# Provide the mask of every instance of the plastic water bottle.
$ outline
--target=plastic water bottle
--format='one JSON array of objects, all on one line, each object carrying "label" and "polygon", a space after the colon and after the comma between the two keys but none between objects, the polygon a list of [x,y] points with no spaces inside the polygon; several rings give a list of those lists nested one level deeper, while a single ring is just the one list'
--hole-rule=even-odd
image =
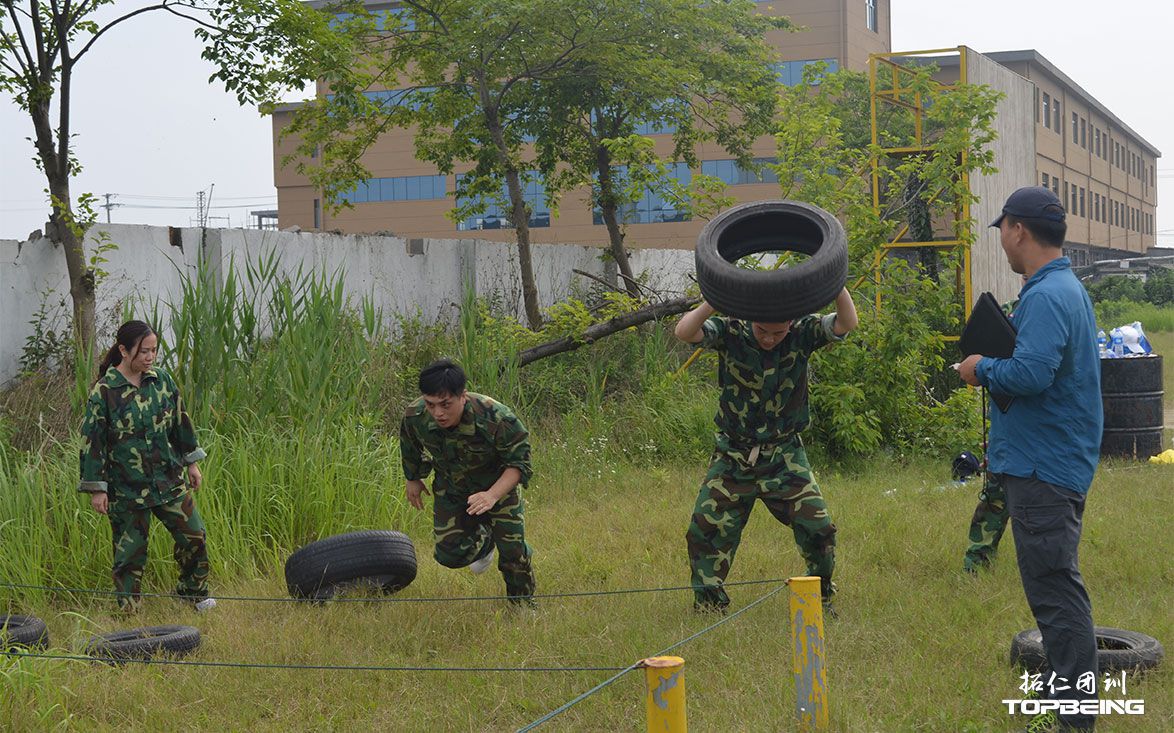
[{"label": "plastic water bottle", "polygon": [[1111,333],[1111,349],[1112,353],[1115,358],[1120,358],[1124,356],[1124,345],[1123,336],[1120,329],[1113,329]]},{"label": "plastic water bottle", "polygon": [[1096,339],[1098,347],[1098,355],[1102,358],[1106,357],[1107,347],[1107,337],[1105,332],[1102,328],[1097,334]]}]

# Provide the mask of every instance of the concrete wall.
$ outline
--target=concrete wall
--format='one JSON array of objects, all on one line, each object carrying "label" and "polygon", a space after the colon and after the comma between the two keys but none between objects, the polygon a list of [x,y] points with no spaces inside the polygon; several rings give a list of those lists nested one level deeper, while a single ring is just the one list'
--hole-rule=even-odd
[{"label": "concrete wall", "polygon": [[972,84],[985,84],[1006,94],[997,107],[998,137],[992,146],[995,155],[994,164],[999,170],[990,176],[976,175],[970,178],[971,190],[980,200],[971,208],[976,230],[976,239],[971,249],[971,285],[974,299],[985,290],[991,292],[1000,303],[1015,298],[1021,286],[1020,277],[1011,271],[1000,243],[998,230],[987,226],[999,215],[1006,197],[1018,187],[1037,185],[1034,112],[1034,86],[1030,81],[985,56],[966,48],[967,81]]},{"label": "concrete wall", "polygon": [[[391,327],[397,315],[421,315],[430,322],[455,319],[466,283],[473,283],[479,296],[493,295],[520,317],[523,312],[516,244],[468,239],[416,240],[370,235],[346,235],[230,229],[183,229],[171,236],[167,227],[104,225],[95,231],[107,232],[119,248],[106,255],[108,276],[100,285],[97,306],[101,343],[107,342],[120,320],[125,300],[174,302],[180,298],[182,275],[195,275],[201,253],[222,278],[229,267],[243,273],[246,264],[264,253],[279,252],[279,269],[290,274],[300,268],[343,272],[346,291],[356,304],[363,296],[372,296]],[[25,339],[34,331],[32,323],[43,302],[49,304],[48,327],[62,328],[70,311],[68,279],[61,249],[45,238],[27,242],[0,239],[0,384],[16,376]],[[606,277],[615,266],[600,260],[601,249],[583,246],[538,244],[533,247],[534,270],[543,307],[594,284],[571,271],[577,269]],[[693,252],[678,250],[636,250],[631,261],[636,273],[648,271],[650,286],[665,292],[678,292],[688,285],[693,268]]]}]

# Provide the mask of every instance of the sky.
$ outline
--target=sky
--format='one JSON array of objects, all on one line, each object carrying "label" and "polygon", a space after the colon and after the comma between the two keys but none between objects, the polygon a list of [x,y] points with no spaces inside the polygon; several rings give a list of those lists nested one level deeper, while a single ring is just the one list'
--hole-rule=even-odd
[{"label": "sky", "polygon": [[[72,121],[77,155],[84,169],[73,185],[74,195],[87,191],[118,205],[108,211],[113,222],[189,226],[195,221],[197,191],[211,192],[210,226],[246,226],[250,210],[275,208],[271,122],[252,108],[243,108],[216,82],[208,82],[213,66],[199,58],[201,49],[190,24],[166,14],[150,12],[115,29],[100,39],[75,70]],[[1168,94],[1174,66],[1168,40],[1174,23],[1174,4],[1163,0],[1069,0],[1061,4],[1024,0],[953,1],[949,0],[891,0],[893,51],[904,51],[966,45],[980,52],[1035,49],[1167,156],[1158,160],[1158,244],[1174,247],[1174,95]],[[32,162],[32,122],[7,96],[0,94],[0,239],[23,239],[47,219],[43,178]],[[123,12],[145,3],[117,2]]]}]

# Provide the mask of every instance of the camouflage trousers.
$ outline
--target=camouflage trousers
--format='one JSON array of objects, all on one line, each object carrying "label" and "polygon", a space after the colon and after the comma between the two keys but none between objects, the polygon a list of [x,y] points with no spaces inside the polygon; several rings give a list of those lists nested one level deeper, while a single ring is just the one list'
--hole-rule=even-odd
[{"label": "camouflage trousers", "polygon": [[806,563],[808,575],[821,577],[824,596],[830,596],[836,532],[800,441],[796,440],[763,447],[759,455],[735,449],[716,449],[709,470],[701,487],[686,536],[696,606],[725,608],[730,602],[723,585],[732,566],[742,533],[756,500],[761,500],[776,519],[792,528],[795,541]]},{"label": "camouflage trousers", "polygon": [[964,561],[964,569],[971,572],[990,565],[996,554],[998,545],[1006,528],[1009,517],[1005,491],[997,474],[986,472],[984,475],[983,488],[979,496],[979,502],[972,517],[969,530],[970,544],[965,552]]},{"label": "camouflage trousers", "polygon": [[514,489],[483,515],[469,515],[466,497],[437,494],[434,501],[435,560],[445,567],[462,568],[487,555],[496,547],[498,555],[498,568],[504,579],[507,595],[515,598],[520,602],[529,602],[535,591],[536,583],[531,561],[533,551],[525,541],[524,522],[524,505],[519,491]]},{"label": "camouflage trousers", "polygon": [[112,576],[119,605],[124,610],[136,610],[141,604],[141,579],[146,563],[151,514],[155,515],[174,538],[174,558],[181,571],[175,593],[197,599],[206,597],[209,566],[206,544],[206,531],[190,491],[185,493],[181,498],[167,504],[146,508],[129,508],[113,502],[108,515],[112,526],[113,558]]}]

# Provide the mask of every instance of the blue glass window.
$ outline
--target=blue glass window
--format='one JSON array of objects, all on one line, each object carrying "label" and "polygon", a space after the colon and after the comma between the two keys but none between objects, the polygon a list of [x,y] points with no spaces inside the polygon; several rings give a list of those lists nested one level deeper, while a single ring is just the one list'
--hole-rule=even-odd
[{"label": "blue glass window", "polygon": [[354,204],[385,201],[432,200],[445,198],[446,177],[438,174],[433,176],[418,176],[375,178],[359,182],[353,189],[340,195],[340,201]]},{"label": "blue glass window", "polygon": [[[714,160],[702,162],[702,173],[719,178],[729,185],[735,185],[759,183],[777,183],[778,179],[774,171],[766,167],[757,172],[741,168],[736,161],[732,160]],[[777,162],[771,158],[757,158],[754,162],[760,164],[769,164]]]},{"label": "blue glass window", "polygon": [[[512,228],[509,218],[510,212],[508,204],[509,196],[507,184],[503,181],[500,196],[500,201],[492,199],[481,199],[485,206],[483,213],[471,215],[457,224],[458,231]],[[538,171],[530,170],[523,175],[524,196],[531,210],[529,224],[531,228],[549,227],[552,219],[545,195],[545,187],[539,176]],[[458,199],[458,206],[466,204],[469,200],[462,197]],[[458,187],[462,177],[458,175]]]},{"label": "blue glass window", "polygon": [[[658,193],[647,190],[639,200],[622,206],[620,213],[621,223],[660,223],[685,221],[690,218],[679,210],[675,202],[668,200]],[[670,168],[670,175],[677,181],[686,186],[691,183],[692,173],[685,163],[675,163]],[[621,166],[614,169],[616,186],[623,186],[626,175],[626,166]],[[602,211],[597,205],[593,211],[593,222],[597,225],[603,224]]]},{"label": "blue glass window", "polygon": [[[781,62],[773,64],[780,83],[786,86],[795,86],[803,83],[804,70],[807,66],[822,63],[826,65],[823,73],[836,73],[839,69],[838,59],[833,58]],[[820,83],[817,77],[816,84]]]}]

